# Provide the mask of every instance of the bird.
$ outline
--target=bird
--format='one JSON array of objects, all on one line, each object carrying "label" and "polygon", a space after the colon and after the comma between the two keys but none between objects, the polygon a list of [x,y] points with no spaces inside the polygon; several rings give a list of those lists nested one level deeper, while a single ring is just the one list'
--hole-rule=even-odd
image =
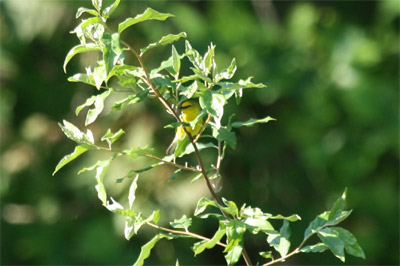
[{"label": "bird", "polygon": [[[196,101],[192,100],[188,100],[183,102],[180,108],[181,109],[180,120],[183,122],[190,122],[194,120],[198,115],[201,111],[201,107]],[[167,154],[171,154],[176,151],[177,146],[179,141],[183,140],[187,136],[182,126],[176,127],[176,133],[174,139],[170,145],[167,150]],[[191,134],[192,137],[196,136],[200,131],[203,123],[203,119],[202,118],[197,121],[194,127],[189,126],[185,126],[187,132]]]}]

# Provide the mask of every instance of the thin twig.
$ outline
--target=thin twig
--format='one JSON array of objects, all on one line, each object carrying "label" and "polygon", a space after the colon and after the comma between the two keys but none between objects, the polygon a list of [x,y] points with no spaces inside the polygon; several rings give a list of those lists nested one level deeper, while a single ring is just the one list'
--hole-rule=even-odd
[{"label": "thin twig", "polygon": [[148,158],[154,159],[164,163],[175,167],[181,169],[194,172],[201,172],[201,170],[190,167],[188,167],[178,164],[168,161],[165,160],[156,156],[149,154],[145,154],[144,156]]},{"label": "thin twig", "polygon": [[206,128],[208,123],[209,123],[210,119],[211,119],[211,115],[209,113],[208,116],[206,120],[198,134],[196,136],[194,140],[195,144],[196,143]]},{"label": "thin twig", "polygon": [[[171,229],[159,226],[155,224],[148,222],[147,223],[148,225],[161,230],[171,233],[175,234],[186,235],[191,237],[200,239],[209,241],[212,239],[187,231],[183,231]],[[222,243],[218,241],[216,244],[223,247],[226,247],[227,245]]]}]

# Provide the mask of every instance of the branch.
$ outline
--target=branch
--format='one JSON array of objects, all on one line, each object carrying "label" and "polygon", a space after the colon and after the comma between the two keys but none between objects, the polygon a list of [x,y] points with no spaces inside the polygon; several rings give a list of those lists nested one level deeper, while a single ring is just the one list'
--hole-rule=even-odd
[{"label": "branch", "polygon": [[[164,106],[174,117],[178,122],[182,122],[180,118],[175,111],[170,105],[166,99],[165,99],[154,85],[150,78],[149,74],[146,68],[140,55],[132,48],[126,42],[122,41],[123,46],[124,45],[134,54],[143,70],[145,73],[145,77],[144,81],[151,89],[156,95],[159,100]],[[182,127],[184,131],[191,143],[195,151],[196,156],[200,167],[200,170],[205,179],[207,186],[215,201],[220,205],[222,205],[222,202],[213,188],[210,180],[205,170],[204,164],[202,159],[198,148],[194,139],[191,134],[187,131],[186,127]],[[247,266],[252,265],[251,261],[245,249],[243,247],[242,255],[245,261]],[[228,218],[230,217],[220,208],[221,213]]]}]

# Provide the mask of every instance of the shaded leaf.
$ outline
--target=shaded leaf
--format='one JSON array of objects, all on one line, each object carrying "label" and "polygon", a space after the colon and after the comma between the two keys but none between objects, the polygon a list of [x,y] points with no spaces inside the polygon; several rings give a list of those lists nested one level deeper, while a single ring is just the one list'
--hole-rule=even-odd
[{"label": "shaded leaf", "polygon": [[323,228],[325,229],[318,230],[317,233],[318,236],[325,245],[330,249],[333,254],[343,262],[345,262],[344,246],[344,242],[340,239],[338,233],[331,228]]},{"label": "shaded leaf", "polygon": [[176,77],[178,77],[181,66],[181,61],[180,56],[176,50],[176,49],[174,45],[172,45],[172,66],[174,70],[175,74],[176,72]]},{"label": "shaded leaf", "polygon": [[213,135],[219,142],[225,141],[227,145],[231,147],[232,149],[236,149],[236,145],[237,143],[235,133],[229,130],[225,127],[220,127],[219,129],[213,128]]},{"label": "shaded leaf", "polygon": [[315,253],[320,252],[318,253],[328,250],[328,247],[323,243],[318,243],[314,245],[309,245],[301,248],[299,251],[301,252],[308,253],[312,252]]}]

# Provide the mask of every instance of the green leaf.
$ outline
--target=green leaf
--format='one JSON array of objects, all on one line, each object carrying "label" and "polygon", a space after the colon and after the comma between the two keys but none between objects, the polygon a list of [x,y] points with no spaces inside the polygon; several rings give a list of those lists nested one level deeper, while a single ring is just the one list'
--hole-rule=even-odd
[{"label": "green leaf", "polygon": [[194,215],[197,216],[202,213],[204,212],[207,207],[207,206],[211,206],[218,207],[217,203],[215,201],[202,197],[198,202],[196,208],[194,212]]},{"label": "green leaf", "polygon": [[287,220],[291,222],[295,222],[301,220],[301,217],[299,215],[295,214],[294,214],[290,216],[283,216],[279,214],[280,215],[277,215],[269,217],[269,219],[278,219]]},{"label": "green leaf", "polygon": [[225,256],[228,265],[232,265],[236,263],[239,259],[240,258],[243,247],[243,234],[244,234],[246,230],[246,226],[245,225],[242,221],[236,220],[230,220],[226,227],[227,245],[224,251],[224,253],[228,252]]},{"label": "green leaf", "polygon": [[252,118],[244,122],[233,122],[231,126],[236,128],[244,126],[249,127],[253,126],[254,124],[261,123],[266,123],[272,120],[277,120],[269,116],[261,119],[256,119]]},{"label": "green leaf", "polygon": [[151,20],[156,20],[163,21],[170,17],[174,17],[173,16],[172,14],[165,13],[161,13],[150,8],[147,8],[144,13],[138,15],[134,18],[129,18],[127,19],[123,22],[119,24],[118,29],[118,33],[120,34],[127,28],[131,26],[140,22]]},{"label": "green leaf", "polygon": [[224,106],[226,102],[225,98],[221,94],[214,92],[210,90],[206,90],[202,97],[200,97],[200,104],[202,108],[207,110],[207,112],[211,114],[214,118],[214,120],[218,129],[221,125],[220,122],[222,118],[224,111]]},{"label": "green leaf", "polygon": [[274,247],[275,250],[279,252],[282,257],[286,256],[289,250],[290,246],[290,240],[289,242],[290,233],[289,222],[285,219],[279,233],[277,232],[270,232],[268,236],[267,240],[270,245],[270,246]]},{"label": "green leaf", "polygon": [[202,65],[203,59],[201,55],[194,49],[192,47],[189,42],[190,41],[186,41],[185,44],[185,53],[189,60],[193,65],[196,68],[200,70],[201,68],[202,70]]},{"label": "green leaf", "polygon": [[126,105],[128,105],[140,102],[146,98],[149,92],[149,90],[145,90],[135,95],[132,95],[132,94],[122,100],[115,102],[112,108],[115,110],[119,110],[123,108]]},{"label": "green leaf", "polygon": [[337,200],[330,211],[326,211],[323,213],[317,216],[310,224],[306,230],[304,235],[304,239],[308,237],[312,234],[325,227],[330,226],[336,225],[338,224],[347,218],[352,212],[352,210],[346,211],[344,211],[345,202],[346,194],[346,189],[345,191],[341,197]]},{"label": "green leaf", "polygon": [[189,217],[189,218],[184,215],[179,219],[175,219],[172,223],[171,221],[170,224],[173,228],[184,229],[185,229],[186,232],[187,230],[192,223],[192,218]]},{"label": "green leaf", "polygon": [[180,39],[181,38],[186,38],[187,36],[185,32],[181,32],[181,33],[174,35],[176,34],[171,34],[164,36],[158,41],[154,43],[152,43],[145,47],[140,49],[141,54],[140,54],[141,56],[150,49],[163,45],[167,45],[172,43]]},{"label": "green leaf", "polygon": [[120,35],[117,33],[112,34],[112,35],[108,33],[104,33],[102,39],[103,45],[104,43],[103,54],[103,59],[105,63],[105,67],[107,75],[111,72],[113,68],[118,62],[123,60],[124,57],[123,50],[120,43]]},{"label": "green leaf", "polygon": [[99,11],[101,10],[102,4],[102,0],[92,0],[92,5]]},{"label": "green leaf", "polygon": [[[199,151],[200,151],[207,148],[213,148],[218,149],[218,148],[215,144],[210,142],[211,143],[203,143],[197,142],[196,144]],[[175,156],[177,157],[184,157],[182,156],[187,155],[193,153],[194,151],[193,145],[189,144],[191,145],[186,145],[184,151],[178,155]],[[178,144],[179,146],[179,141]],[[187,139],[186,137],[185,139]]]},{"label": "green leaf", "polygon": [[339,219],[341,219],[342,214],[344,210],[346,203],[347,187],[341,197],[339,197],[335,203],[330,211],[328,220],[331,222],[333,222]]},{"label": "green leaf", "polygon": [[224,198],[222,198],[223,203],[228,207],[223,207],[222,210],[227,213],[234,217],[238,217],[239,211],[235,202],[227,200]]},{"label": "green leaf", "polygon": [[236,62],[235,58],[234,58],[231,63],[229,67],[216,74],[215,79],[215,83],[217,83],[222,80],[224,79],[227,80],[231,79],[234,75],[237,69]]},{"label": "green leaf", "polygon": [[93,79],[95,83],[96,88],[99,90],[104,81],[106,81],[107,77],[106,68],[102,61],[102,64],[94,68],[93,75],[92,73]]},{"label": "green leaf", "polygon": [[153,150],[154,149],[147,146],[146,146],[142,148],[140,148],[134,147],[129,150],[124,150],[123,153],[133,158],[136,158],[140,156],[143,156],[152,152]]},{"label": "green leaf", "polygon": [[214,235],[210,240],[205,240],[198,242],[193,245],[192,249],[194,252],[194,256],[201,253],[206,249],[210,249],[214,247],[222,238],[225,234],[226,230],[225,231],[225,226],[221,221],[218,229]]},{"label": "green leaf", "polygon": [[99,15],[97,11],[93,9],[83,8],[85,7],[82,7],[78,8],[76,15],[76,19],[80,17],[83,13],[88,13],[92,15],[97,17]]},{"label": "green leaf", "polygon": [[256,84],[252,82],[251,81],[252,77],[247,78],[249,79],[244,80],[240,79],[237,83],[225,82],[218,82],[218,85],[221,86],[221,91],[236,90],[251,88],[266,88],[266,86],[264,84],[260,83]]},{"label": "green leaf", "polygon": [[114,133],[109,129],[108,129],[106,133],[101,139],[101,141],[106,141],[108,143],[109,149],[111,149],[111,145],[116,141],[124,134],[125,134],[124,130],[120,129],[118,132]]},{"label": "green leaf", "polygon": [[64,71],[66,74],[66,67],[68,63],[75,55],[86,52],[93,51],[101,51],[101,47],[99,45],[92,43],[89,43],[85,44],[80,44],[76,46],[73,47],[68,53],[65,59],[63,66]]},{"label": "green leaf", "polygon": [[133,265],[136,266],[142,266],[144,263],[145,259],[147,259],[150,255],[151,250],[159,240],[166,237],[166,235],[162,234],[157,234],[157,235],[153,237],[150,241],[141,247],[141,251],[139,256],[137,260]]},{"label": "green leaf", "polygon": [[120,0],[115,0],[112,4],[103,10],[102,15],[105,19],[108,19],[112,13],[116,10],[120,3]]},{"label": "green leaf", "polygon": [[259,252],[259,254],[263,257],[267,259],[273,259],[272,251],[268,251],[266,252]]},{"label": "green leaf", "polygon": [[261,231],[267,234],[269,234],[277,232],[272,225],[267,219],[265,216],[261,216],[257,217],[248,217],[242,220],[247,225],[247,229],[253,234],[256,234]]},{"label": "green leaf", "polygon": [[168,180],[168,182],[170,182],[174,180],[182,171],[182,169],[179,169],[175,170]]},{"label": "green leaf", "polygon": [[213,127],[213,135],[219,142],[225,141],[227,145],[231,147],[233,149],[235,149],[237,143],[235,133],[229,130],[225,127],[221,127],[218,129],[217,129]]},{"label": "green leaf", "polygon": [[364,252],[357,242],[357,241],[353,234],[351,233],[347,230],[340,227],[333,227],[332,230],[337,232],[340,239],[344,242],[344,246],[347,253],[351,255],[365,259],[365,255]]},{"label": "green leaf", "polygon": [[172,45],[172,65],[174,70],[176,74],[176,79],[179,75],[179,72],[181,67],[181,63],[180,56],[176,50],[174,45]]},{"label": "green leaf", "polygon": [[72,140],[79,144],[84,144],[89,146],[90,147],[95,147],[94,142],[93,136],[92,132],[88,129],[86,134],[82,132],[75,126],[71,123],[65,120],[63,120],[63,124],[59,124],[59,126],[67,137]]},{"label": "green leaf", "polygon": [[130,211],[131,210],[133,209],[133,202],[134,202],[136,198],[135,194],[137,187],[137,182],[139,175],[137,174],[135,178],[133,180],[129,189],[129,193],[128,198]]},{"label": "green leaf", "polygon": [[133,171],[136,173],[140,173],[153,169],[155,167],[163,164],[163,162],[158,162],[156,163],[155,163],[149,166],[147,166],[143,168],[136,170]]},{"label": "green leaf", "polygon": [[314,245],[310,245],[303,247],[299,250],[300,252],[309,253],[311,252],[316,253],[320,253],[325,251],[329,249],[328,248],[324,243],[318,243]]},{"label": "green leaf", "polygon": [[107,97],[111,94],[111,90],[107,90],[99,95],[95,95],[87,99],[85,103],[81,105],[76,108],[76,115],[79,115],[80,111],[86,107],[88,107],[94,104],[94,108],[90,109],[89,110],[87,114],[85,124],[86,126],[94,122],[103,109],[104,107],[104,102]]},{"label": "green leaf", "polygon": [[[197,92],[204,94],[205,91],[209,89],[203,83],[198,80],[194,80],[192,84],[187,87],[181,86],[179,90],[179,94],[184,96],[188,99],[192,98],[196,93]],[[184,79],[185,79],[185,77],[181,78]]]},{"label": "green leaf", "polygon": [[61,168],[70,162],[78,157],[89,149],[92,148],[86,145],[79,145],[75,147],[74,151],[70,154],[63,157],[57,165],[52,175],[54,176]]},{"label": "green leaf", "polygon": [[129,174],[127,174],[121,178],[118,178],[116,181],[116,183],[120,183],[126,178],[131,178],[137,174],[134,170],[131,170],[127,173]]},{"label": "green leaf", "polygon": [[330,249],[333,254],[343,262],[345,262],[344,246],[345,246],[343,241],[339,238],[338,232],[331,228],[323,228],[325,229],[318,230],[317,233],[318,236],[325,245]]},{"label": "green leaf", "polygon": [[93,78],[93,77],[83,73],[78,73],[68,78],[68,81],[71,82],[82,82],[90,85],[95,86],[95,84]]},{"label": "green leaf", "polygon": [[226,255],[225,254],[225,258],[226,260],[228,265],[233,265],[240,259],[243,248],[243,244],[241,243],[244,241],[241,241],[241,242],[228,251]]},{"label": "green leaf", "polygon": [[211,44],[208,48],[208,50],[204,57],[202,64],[202,69],[205,73],[206,77],[208,75],[215,66],[215,60],[214,62],[215,52],[215,45]]}]

